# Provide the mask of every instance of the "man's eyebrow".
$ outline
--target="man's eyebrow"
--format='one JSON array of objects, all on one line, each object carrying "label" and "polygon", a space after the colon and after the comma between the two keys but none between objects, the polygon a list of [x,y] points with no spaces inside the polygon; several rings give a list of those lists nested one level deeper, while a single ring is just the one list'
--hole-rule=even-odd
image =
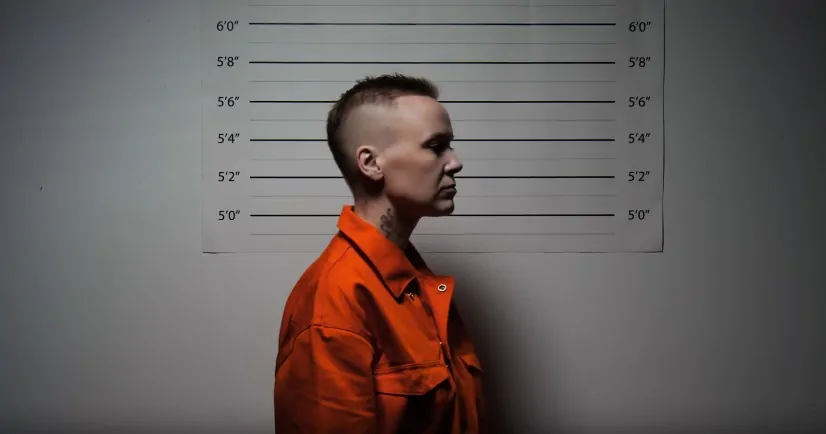
[{"label": "man's eyebrow", "polygon": [[430,141],[437,140],[449,140],[449,141],[454,139],[454,134],[451,132],[436,132],[428,137],[425,141],[425,143],[432,142]]}]

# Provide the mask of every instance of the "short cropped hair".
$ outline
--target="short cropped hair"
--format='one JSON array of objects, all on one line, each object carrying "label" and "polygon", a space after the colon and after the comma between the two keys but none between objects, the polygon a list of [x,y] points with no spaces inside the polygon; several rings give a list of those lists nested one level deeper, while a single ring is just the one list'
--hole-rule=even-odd
[{"label": "short cropped hair", "polygon": [[348,165],[345,150],[347,148],[341,133],[344,125],[353,109],[364,104],[392,104],[398,96],[409,95],[427,96],[437,100],[439,96],[439,89],[434,83],[425,78],[396,73],[376,76],[368,76],[359,80],[349,89],[341,94],[328,113],[326,125],[327,142],[335,162],[347,183],[352,189],[355,176]]}]

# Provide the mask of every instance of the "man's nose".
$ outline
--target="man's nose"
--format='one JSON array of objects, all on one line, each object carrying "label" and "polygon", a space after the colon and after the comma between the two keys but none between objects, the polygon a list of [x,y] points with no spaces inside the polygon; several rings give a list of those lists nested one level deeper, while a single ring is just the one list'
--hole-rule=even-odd
[{"label": "man's nose", "polygon": [[448,155],[448,162],[446,166],[446,172],[453,174],[460,172],[463,168],[463,164],[454,151],[450,151]]}]

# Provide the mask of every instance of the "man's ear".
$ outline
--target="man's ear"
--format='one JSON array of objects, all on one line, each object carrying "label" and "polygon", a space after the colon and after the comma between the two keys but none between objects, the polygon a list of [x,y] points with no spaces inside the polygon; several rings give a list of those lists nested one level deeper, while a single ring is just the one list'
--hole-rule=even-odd
[{"label": "man's ear", "polygon": [[378,151],[374,146],[361,146],[356,149],[356,161],[359,171],[365,176],[374,181],[380,181],[383,177],[383,173],[380,166]]}]

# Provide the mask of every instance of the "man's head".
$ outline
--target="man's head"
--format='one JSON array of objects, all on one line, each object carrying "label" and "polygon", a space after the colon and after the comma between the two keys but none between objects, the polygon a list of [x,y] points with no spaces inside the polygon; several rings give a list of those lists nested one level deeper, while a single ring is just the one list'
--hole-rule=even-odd
[{"label": "man's head", "polygon": [[454,208],[453,198],[456,193],[454,175],[463,168],[451,147],[453,132],[448,113],[438,101],[438,89],[429,80],[394,74],[362,79],[342,95],[329,112],[327,122],[327,140],[335,160],[357,201],[386,200],[395,208],[396,214],[411,218],[451,214]]}]

